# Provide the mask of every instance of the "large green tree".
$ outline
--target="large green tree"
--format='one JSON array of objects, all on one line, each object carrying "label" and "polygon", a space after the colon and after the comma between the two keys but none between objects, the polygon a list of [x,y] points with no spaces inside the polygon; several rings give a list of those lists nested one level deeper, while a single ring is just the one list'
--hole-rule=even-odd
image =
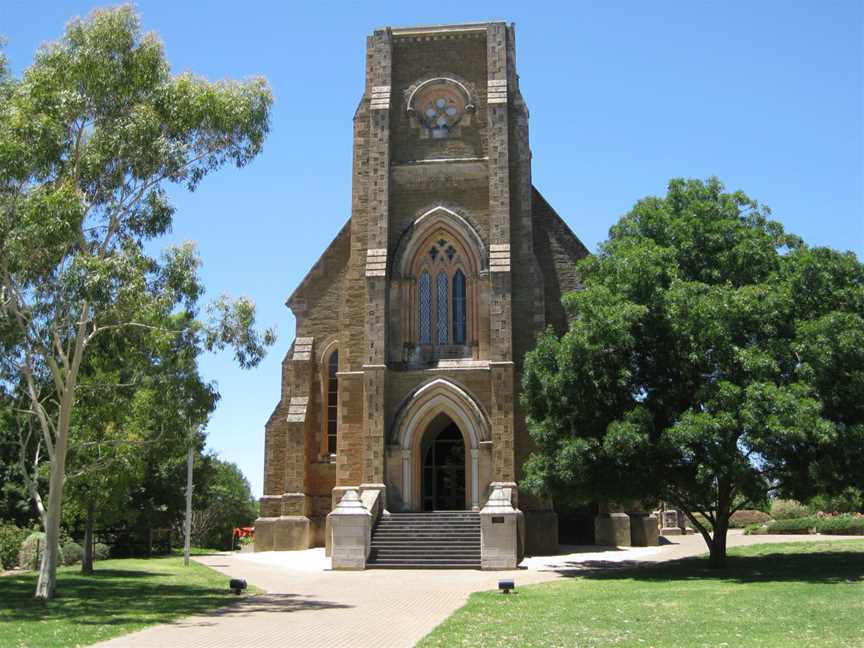
[{"label": "large green tree", "polygon": [[[202,287],[197,276],[198,259],[191,244],[170,248],[160,258],[148,255],[146,243],[170,229],[173,213],[165,185],[175,182],[193,190],[205,176],[229,162],[242,167],[260,152],[268,127],[272,96],[264,80],[213,83],[189,74],[172,75],[157,36],[142,33],[136,12],[129,6],[94,12],[89,18],[70,21],[62,38],[43,47],[20,79],[3,78],[0,83],[0,318],[10,344],[2,378],[8,389],[23,389],[50,466],[48,495],[45,501],[46,549],[35,596],[51,598],[55,589],[60,518],[71,424],[79,395],[78,378],[88,352],[100,335],[135,328],[197,338],[202,349],[233,347],[239,364],[250,367],[258,361],[271,337],[255,332],[253,304],[247,299],[220,299],[208,314],[201,309]],[[165,329],[165,312],[175,313],[172,330]]]},{"label": "large green tree", "polygon": [[582,261],[578,268],[584,289],[564,297],[570,328],[560,337],[549,331],[542,335],[525,361],[522,398],[536,450],[527,464],[525,484],[532,491],[577,503],[663,499],[682,509],[707,542],[713,566],[724,565],[729,517],[735,510],[763,502],[772,490],[799,497],[837,490],[864,477],[860,468],[864,463],[864,268],[854,254],[809,247],[770,218],[770,212],[740,192],[728,193],[716,178],[706,182],[673,180],[665,197],[644,198],[612,228],[597,254]]}]

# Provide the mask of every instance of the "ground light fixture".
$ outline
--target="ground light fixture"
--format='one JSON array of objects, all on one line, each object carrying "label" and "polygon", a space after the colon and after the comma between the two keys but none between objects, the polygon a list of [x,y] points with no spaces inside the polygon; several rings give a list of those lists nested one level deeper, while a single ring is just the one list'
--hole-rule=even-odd
[{"label": "ground light fixture", "polygon": [[499,580],[498,585],[499,590],[504,594],[509,594],[511,590],[514,590],[515,588],[514,580],[510,579],[502,579],[504,580]]},{"label": "ground light fixture", "polygon": [[247,587],[247,582],[243,579],[231,579],[229,583],[229,589],[233,590],[236,595],[240,595]]}]

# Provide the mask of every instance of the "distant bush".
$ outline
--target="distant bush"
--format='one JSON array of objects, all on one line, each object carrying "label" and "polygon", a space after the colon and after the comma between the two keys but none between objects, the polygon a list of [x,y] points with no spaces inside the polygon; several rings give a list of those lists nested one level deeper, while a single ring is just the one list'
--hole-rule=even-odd
[{"label": "distant bush", "polygon": [[82,562],[84,552],[82,546],[74,542],[69,542],[62,547],[61,551],[62,561],[63,565],[74,565]]},{"label": "distant bush", "polygon": [[101,543],[96,543],[93,552],[93,556],[95,560],[107,560],[110,556],[110,548],[108,545]]},{"label": "distant bush", "polygon": [[812,533],[818,527],[819,521],[814,515],[809,517],[775,520],[766,525],[765,533],[772,534],[783,534],[804,535]]},{"label": "distant bush", "polygon": [[28,534],[27,530],[22,529],[11,523],[0,523],[0,567],[7,570],[15,567],[18,563],[18,557],[22,543],[26,538]]},{"label": "distant bush", "polygon": [[42,532],[34,532],[27,536],[21,545],[18,556],[18,565],[25,569],[34,570],[38,569],[42,554],[45,549],[45,534]]},{"label": "distant bush", "polygon": [[780,499],[772,501],[770,512],[770,516],[775,520],[787,520],[805,518],[811,515],[809,509],[796,500],[785,500]]},{"label": "distant bush", "polygon": [[822,514],[817,517],[817,524],[816,528],[819,533],[831,535],[864,535],[864,515],[860,514],[850,514],[828,515]]},{"label": "distant bush", "polygon": [[731,516],[729,527],[734,529],[745,528],[754,524],[765,524],[772,520],[771,516],[759,510],[744,509],[736,512]]}]

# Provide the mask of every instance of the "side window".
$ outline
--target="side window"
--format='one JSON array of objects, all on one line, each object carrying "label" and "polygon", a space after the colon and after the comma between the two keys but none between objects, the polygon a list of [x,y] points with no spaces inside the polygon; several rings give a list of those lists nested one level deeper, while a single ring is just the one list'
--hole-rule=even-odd
[{"label": "side window", "polygon": [[337,450],[338,406],[338,379],[337,374],[339,361],[337,348],[330,354],[327,366],[326,405],[326,446],[328,454],[336,454]]}]

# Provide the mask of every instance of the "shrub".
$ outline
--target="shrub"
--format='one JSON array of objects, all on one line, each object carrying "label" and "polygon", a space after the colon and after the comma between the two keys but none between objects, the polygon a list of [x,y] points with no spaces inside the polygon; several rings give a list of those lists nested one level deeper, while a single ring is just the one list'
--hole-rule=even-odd
[{"label": "shrub", "polygon": [[34,532],[25,538],[21,545],[18,556],[18,563],[21,568],[33,570],[38,569],[40,560],[45,547],[45,534],[42,532]]},{"label": "shrub", "polygon": [[755,535],[768,533],[768,528],[766,524],[755,523],[747,526],[744,531],[745,535]]},{"label": "shrub", "polygon": [[78,544],[74,542],[69,542],[62,547],[61,553],[63,565],[72,565],[80,563],[83,559],[83,548]]},{"label": "shrub", "polygon": [[110,556],[110,549],[108,545],[101,543],[97,543],[94,545],[93,556],[94,560],[107,560]]},{"label": "shrub", "polygon": [[735,512],[731,517],[729,527],[734,529],[745,528],[754,524],[765,524],[772,520],[771,516],[761,511],[757,510],[744,509]]},{"label": "shrub", "polygon": [[770,516],[775,520],[787,520],[803,518],[810,516],[808,508],[795,500],[787,500],[777,499],[772,502],[770,512]]},{"label": "shrub", "polygon": [[27,535],[27,531],[16,526],[10,523],[4,523],[0,525],[0,567],[5,570],[14,568],[18,563],[18,557],[21,546]]},{"label": "shrub", "polygon": [[817,531],[823,534],[834,535],[864,535],[864,515],[858,514],[841,514],[830,516],[823,515],[818,517],[818,522],[816,527]]},{"label": "shrub", "polygon": [[805,535],[810,533],[818,526],[819,522],[818,518],[814,517],[806,517],[804,518],[798,518],[774,520],[767,525],[766,532],[770,534],[801,534]]}]

